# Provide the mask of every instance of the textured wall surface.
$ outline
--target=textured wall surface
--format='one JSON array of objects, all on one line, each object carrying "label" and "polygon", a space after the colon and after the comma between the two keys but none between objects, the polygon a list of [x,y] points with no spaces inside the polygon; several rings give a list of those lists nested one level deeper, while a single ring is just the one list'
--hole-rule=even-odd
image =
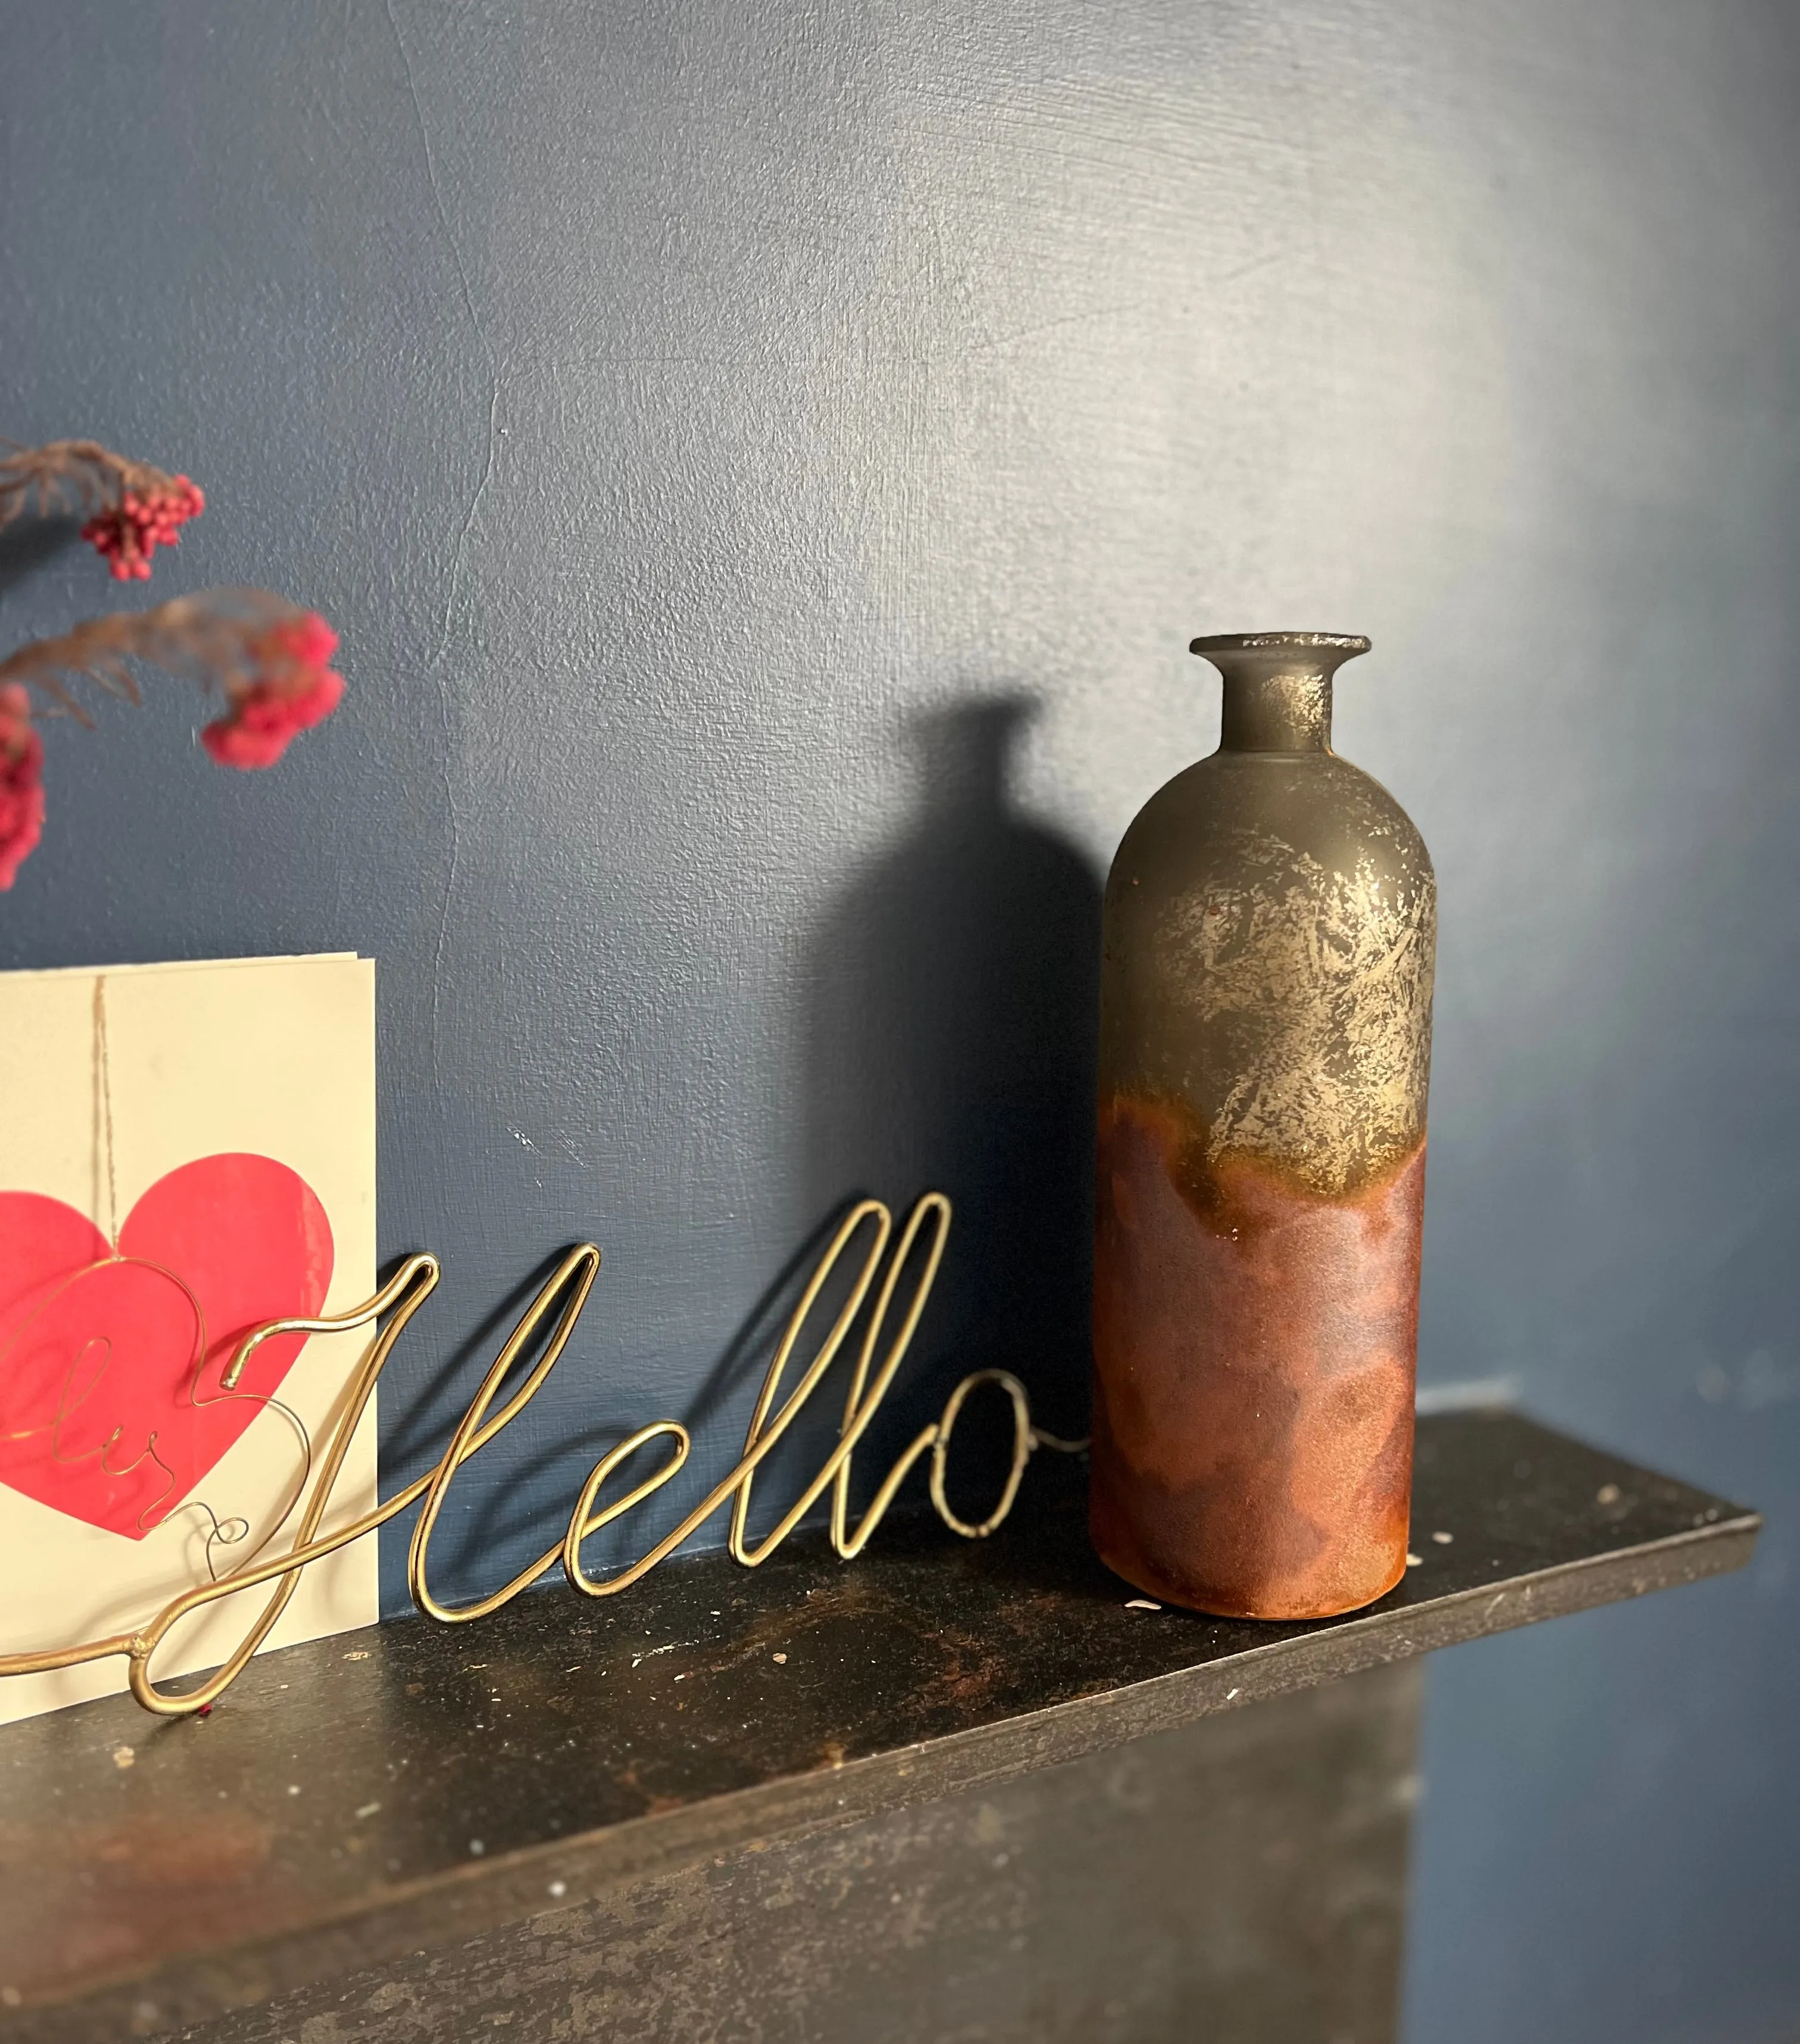
[{"label": "textured wall surface", "polygon": [[[1800,1222],[1796,613],[1800,29],[1764,0],[1074,0],[749,4],[10,5],[0,32],[0,428],[21,440],[88,432],[202,480],[211,507],[154,590],[260,582],[317,603],[342,628],[350,701],[270,776],[225,776],[196,751],[183,693],[51,736],[49,836],[0,906],[0,963],[21,966],[356,946],[381,961],[383,1245],[437,1248],[448,1281],[387,1395],[389,1467],[415,1467],[476,1369],[483,1322],[560,1242],[592,1232],[609,1264],[576,1351],[449,1528],[522,1551],[610,1428],[667,1412],[695,1415],[703,1462],[727,1453],[779,1275],[844,1193],[944,1184],[963,1216],[924,1376],[960,1357],[1017,1364],[1054,1423],[1079,1414],[1092,935],[1104,862],[1140,801],[1214,737],[1217,687],[1182,649],[1192,632],[1283,624],[1370,632],[1378,649],[1340,685],[1339,746],[1400,795],[1436,855],[1443,916],[1423,1354],[1428,1380],[1510,1376],[1537,1411],[1773,1512],[1749,1576],[1459,1651],[1433,1669],[1410,1961],[1413,2044],[1785,2038],[1798,2020],[1800,1393],[1791,1272]],[[0,547],[6,634],[54,628],[111,594],[90,554],[34,536]]]}]

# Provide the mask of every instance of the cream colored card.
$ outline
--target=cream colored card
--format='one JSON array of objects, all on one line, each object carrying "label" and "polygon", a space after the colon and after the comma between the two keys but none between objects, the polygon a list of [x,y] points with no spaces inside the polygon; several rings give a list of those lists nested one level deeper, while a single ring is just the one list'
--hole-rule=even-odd
[{"label": "cream colored card", "polygon": [[[329,955],[0,974],[0,1654],[59,1647],[141,1623],[172,1596],[291,1539],[301,1495],[371,1331],[281,1339],[267,1363],[258,1349],[233,1393],[221,1380],[237,1339],[260,1321],[344,1312],[375,1289],[375,970],[372,960]],[[371,1535],[307,1569],[269,1646],[372,1623],[379,1616],[376,1542]],[[267,1589],[222,1600],[177,1628],[155,1661],[157,1679],[218,1664],[242,1635]],[[125,1662],[118,1659],[0,1680],[0,1723],[125,1688]],[[374,1400],[359,1425],[325,1523],[327,1531],[372,1508],[377,1497]]]}]

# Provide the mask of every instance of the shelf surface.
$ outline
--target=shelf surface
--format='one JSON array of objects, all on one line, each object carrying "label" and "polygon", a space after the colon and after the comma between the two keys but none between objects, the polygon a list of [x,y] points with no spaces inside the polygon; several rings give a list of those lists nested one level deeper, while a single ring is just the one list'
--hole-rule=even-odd
[{"label": "shelf surface", "polygon": [[0,1731],[0,2036],[49,2039],[152,2034],[320,1980],[554,1912],[634,1879],[990,1782],[1367,1666],[1741,1566],[1760,1525],[1755,1514],[1506,1412],[1437,1414],[1419,1420],[1412,1540],[1418,1565],[1377,1605],[1337,1620],[1277,1625],[1138,1608],[1086,1545],[1083,1470],[1037,1458],[1010,1520],[991,1541],[965,1543],[928,1516],[890,1520],[858,1561],[840,1563],[821,1540],[798,1535],[753,1573],[717,1554],[664,1566],[630,1593],[598,1604],[558,1587],[466,1627],[400,1622],[260,1657],[208,1719],[162,1723],[120,1696]]}]

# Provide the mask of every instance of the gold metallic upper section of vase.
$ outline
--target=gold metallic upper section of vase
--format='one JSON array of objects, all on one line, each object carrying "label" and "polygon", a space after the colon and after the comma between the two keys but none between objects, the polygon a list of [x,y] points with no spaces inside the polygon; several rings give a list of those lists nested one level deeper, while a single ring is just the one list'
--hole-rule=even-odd
[{"label": "gold metallic upper section of vase", "polygon": [[1367,642],[1318,635],[1273,634],[1194,643],[1227,676],[1221,747],[1169,783],[1133,823],[1115,859],[1106,897],[1100,1094],[1179,1101],[1205,1131],[1209,1162],[1252,1161],[1326,1198],[1349,1197],[1391,1172],[1419,1143],[1425,1126],[1436,921],[1435,877],[1420,834],[1383,788],[1330,750],[1331,671]]}]

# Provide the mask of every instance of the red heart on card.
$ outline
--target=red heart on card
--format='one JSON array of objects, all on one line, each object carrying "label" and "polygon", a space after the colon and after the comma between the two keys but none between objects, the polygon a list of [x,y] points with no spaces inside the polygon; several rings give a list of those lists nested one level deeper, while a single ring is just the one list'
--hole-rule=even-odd
[{"label": "red heart on card", "polygon": [[333,1237],[323,1206],[301,1177],[275,1160],[253,1154],[219,1154],[183,1165],[155,1183],[140,1197],[121,1229],[116,1255],[90,1221],[60,1201],[26,1192],[0,1192],[0,1482],[88,1524],[136,1539],[162,1522],[235,1443],[281,1384],[306,1337],[283,1335],[255,1350],[234,1393],[222,1394],[220,1378],[237,1344],[255,1325],[279,1318],[317,1316],[333,1269]]}]

